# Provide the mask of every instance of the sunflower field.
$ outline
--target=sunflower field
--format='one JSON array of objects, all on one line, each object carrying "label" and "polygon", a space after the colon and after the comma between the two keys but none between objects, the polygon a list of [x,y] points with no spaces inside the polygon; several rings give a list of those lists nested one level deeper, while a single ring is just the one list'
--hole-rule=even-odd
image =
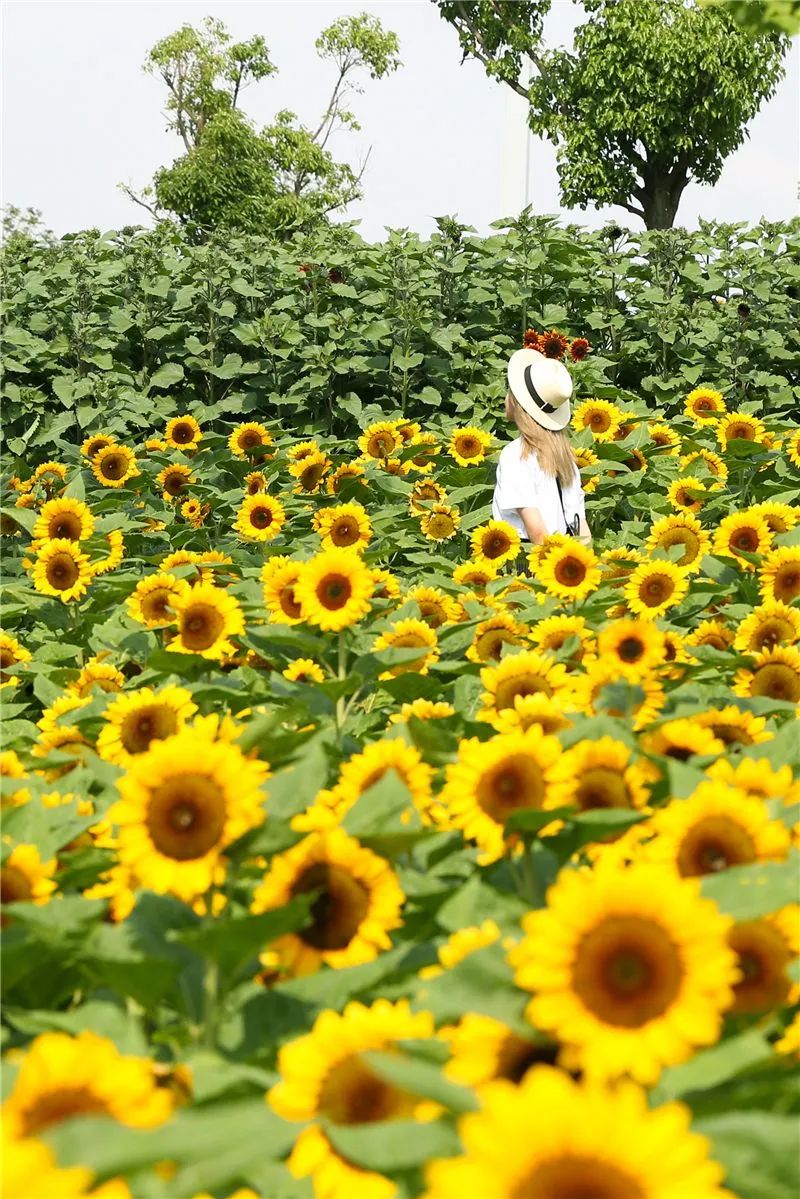
[{"label": "sunflower field", "polygon": [[[468,299],[492,328],[484,343],[466,320],[465,280],[451,245],[452,318],[426,331],[419,274],[392,276],[410,327],[432,340],[426,352],[381,326],[393,349],[365,349],[338,374],[327,342],[353,326],[356,299],[371,294],[367,249],[359,287],[338,278],[347,233],[320,266],[303,245],[274,248],[292,283],[269,303],[209,278],[201,318],[231,325],[244,299],[257,357],[219,351],[189,328],[209,247],[186,247],[173,260],[196,273],[184,307],[174,280],[161,286],[155,239],[124,304],[114,292],[131,263],[106,240],[85,278],[66,268],[76,245],[39,249],[8,264],[11,343],[2,501],[4,596],[0,657],[2,703],[3,1165],[5,1199],[796,1199],[800,950],[800,421],[792,285],[797,231],[731,232],[714,261],[656,234],[637,269],[649,279],[581,306],[556,288],[539,314],[517,292],[491,316],[491,292]],[[489,519],[497,455],[512,433],[500,420],[505,358],[523,341],[568,362],[577,382],[571,434],[587,497],[592,546],[557,534],[531,552],[508,525]],[[698,296],[653,278],[671,253]],[[148,326],[137,305],[178,309]],[[795,247],[785,260],[769,258],[769,238]],[[773,339],[755,299],[785,326]],[[309,351],[294,383],[284,364]],[[385,321],[374,304],[360,331]],[[638,352],[621,334],[639,324]]]}]

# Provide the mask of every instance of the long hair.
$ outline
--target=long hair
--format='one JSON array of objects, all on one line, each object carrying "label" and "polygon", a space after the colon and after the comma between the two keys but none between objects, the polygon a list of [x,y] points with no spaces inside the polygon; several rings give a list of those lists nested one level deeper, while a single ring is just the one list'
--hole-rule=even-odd
[{"label": "long hair", "polygon": [[519,431],[522,443],[522,459],[533,453],[544,473],[553,477],[565,488],[574,481],[576,466],[576,459],[565,430],[552,431],[545,428],[533,419],[520,405],[510,390],[506,395],[505,408],[506,416],[515,423]]}]

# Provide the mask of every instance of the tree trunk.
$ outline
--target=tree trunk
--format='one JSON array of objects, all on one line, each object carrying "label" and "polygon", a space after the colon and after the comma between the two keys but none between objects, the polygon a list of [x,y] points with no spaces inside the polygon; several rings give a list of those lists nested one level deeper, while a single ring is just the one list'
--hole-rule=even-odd
[{"label": "tree trunk", "polygon": [[647,229],[667,229],[673,227],[682,193],[688,182],[687,176],[682,173],[677,175],[672,174],[656,176],[646,183],[644,196],[642,201],[644,220]]}]

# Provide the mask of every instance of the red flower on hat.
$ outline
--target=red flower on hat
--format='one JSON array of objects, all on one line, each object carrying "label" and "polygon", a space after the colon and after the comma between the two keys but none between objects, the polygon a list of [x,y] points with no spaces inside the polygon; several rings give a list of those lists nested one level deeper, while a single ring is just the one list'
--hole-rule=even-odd
[{"label": "red flower on hat", "polygon": [[551,330],[541,334],[539,349],[547,358],[558,359],[563,359],[568,347],[568,340],[563,334],[556,330]]},{"label": "red flower on hat", "polygon": [[539,350],[540,348],[540,334],[534,329],[530,328],[525,331],[523,339],[523,344],[524,348]]},{"label": "red flower on hat", "polygon": [[586,338],[580,337],[572,341],[569,348],[572,360],[576,362],[580,361],[587,356],[591,349],[590,344]]}]

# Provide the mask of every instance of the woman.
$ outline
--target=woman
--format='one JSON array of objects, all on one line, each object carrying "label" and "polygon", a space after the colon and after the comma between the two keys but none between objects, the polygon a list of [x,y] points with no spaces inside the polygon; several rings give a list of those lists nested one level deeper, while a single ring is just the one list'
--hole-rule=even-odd
[{"label": "woman", "polygon": [[519,436],[502,450],[498,463],[493,503],[493,519],[505,521],[518,531],[523,539],[538,545],[553,533],[572,533],[585,544],[591,544],[591,534],[585,518],[585,502],[578,469],[565,429],[570,418],[571,377],[561,361],[546,358],[536,350],[522,348],[511,357],[508,367],[509,390],[505,402],[505,414],[518,428]]}]

